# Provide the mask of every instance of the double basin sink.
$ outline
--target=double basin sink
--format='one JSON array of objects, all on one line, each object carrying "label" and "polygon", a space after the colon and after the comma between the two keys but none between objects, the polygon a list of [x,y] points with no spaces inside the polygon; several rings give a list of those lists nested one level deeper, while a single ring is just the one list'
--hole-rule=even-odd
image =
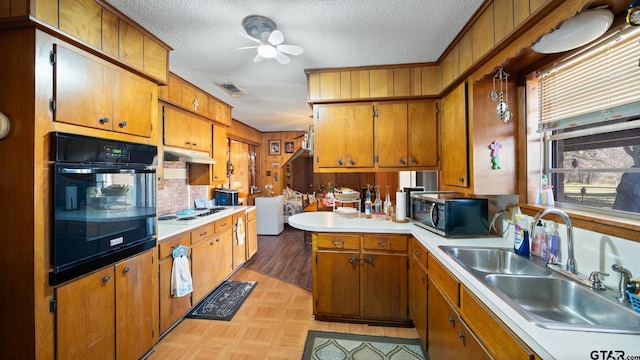
[{"label": "double basin sink", "polygon": [[511,249],[440,246],[446,253],[483,283],[493,292],[527,320],[538,326],[551,329],[629,334],[640,334],[640,313],[635,312],[628,304],[620,304],[616,298],[617,292],[609,290],[593,290],[549,269],[529,258],[517,255]]}]

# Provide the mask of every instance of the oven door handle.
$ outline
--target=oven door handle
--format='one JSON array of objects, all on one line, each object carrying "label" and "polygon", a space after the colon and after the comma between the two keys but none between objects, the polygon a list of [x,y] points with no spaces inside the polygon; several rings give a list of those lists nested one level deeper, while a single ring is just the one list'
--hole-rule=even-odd
[{"label": "oven door handle", "polygon": [[126,173],[130,174],[137,173],[147,173],[154,172],[154,170],[145,169],[141,168],[77,168],[61,167],[57,169],[59,174],[92,174],[115,173]]}]

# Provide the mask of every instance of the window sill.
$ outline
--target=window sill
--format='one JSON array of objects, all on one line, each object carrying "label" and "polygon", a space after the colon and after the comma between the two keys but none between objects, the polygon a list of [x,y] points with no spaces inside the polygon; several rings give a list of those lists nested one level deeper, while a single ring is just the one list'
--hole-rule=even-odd
[{"label": "window sill", "polygon": [[[593,213],[585,211],[581,211],[572,209],[561,209],[570,216],[572,224],[575,228],[580,228],[599,233],[622,238],[632,241],[640,242],[640,221],[613,216]],[[526,204],[518,204],[522,213],[530,216],[534,216],[540,211],[544,209],[544,207]],[[560,217],[551,214],[547,217],[562,224],[563,220]]]}]

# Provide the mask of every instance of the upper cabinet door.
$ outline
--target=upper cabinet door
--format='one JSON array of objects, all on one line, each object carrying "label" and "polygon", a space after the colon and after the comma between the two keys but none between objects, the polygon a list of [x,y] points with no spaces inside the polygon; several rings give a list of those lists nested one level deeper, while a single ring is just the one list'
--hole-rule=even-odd
[{"label": "upper cabinet door", "polygon": [[114,95],[114,87],[115,71],[99,63],[70,50],[58,45],[54,45],[54,51],[56,60],[54,64],[54,96],[55,102],[54,121],[67,123],[108,130],[112,130],[113,118],[112,99]]},{"label": "upper cabinet door", "polygon": [[467,127],[467,84],[463,83],[448,94],[443,100],[443,106],[441,126],[442,132],[442,172],[443,184],[451,186],[464,187],[468,187],[468,155],[467,144],[468,140]]},{"label": "upper cabinet door", "polygon": [[408,138],[407,117],[407,103],[392,103],[388,104],[379,104],[377,107],[377,115],[375,119],[377,146],[376,152],[379,167],[405,167],[409,165],[408,158],[408,151],[407,142]]},{"label": "upper cabinet door", "polygon": [[425,101],[423,102],[413,102],[408,104],[408,116],[407,121],[408,125],[409,151],[408,162],[410,167],[434,167],[438,165],[438,131],[436,109],[436,101]]},{"label": "upper cabinet door", "polygon": [[316,106],[315,115],[315,125],[314,129],[315,135],[315,140],[314,149],[316,160],[315,165],[321,168],[344,167],[345,163],[344,155],[345,151],[345,133],[344,135],[346,106],[334,106],[328,105],[326,106]]},{"label": "upper cabinet door", "polygon": [[59,0],[59,26],[61,30],[99,49],[101,48],[102,32],[102,7],[93,0]]},{"label": "upper cabinet door", "polygon": [[114,106],[113,115],[114,119],[113,130],[134,135],[138,135],[147,137],[151,137],[151,130],[153,108],[156,104],[155,100],[154,102],[156,85],[142,78],[132,74],[123,73],[118,73],[118,93],[114,99]]}]

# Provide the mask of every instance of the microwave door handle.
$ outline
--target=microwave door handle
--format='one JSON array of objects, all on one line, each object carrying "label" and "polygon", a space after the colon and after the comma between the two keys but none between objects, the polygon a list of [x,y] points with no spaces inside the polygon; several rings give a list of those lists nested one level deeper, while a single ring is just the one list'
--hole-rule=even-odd
[{"label": "microwave door handle", "polygon": [[436,226],[436,224],[434,218],[434,212],[436,208],[436,203],[432,203],[431,206],[429,214],[432,226]]}]

